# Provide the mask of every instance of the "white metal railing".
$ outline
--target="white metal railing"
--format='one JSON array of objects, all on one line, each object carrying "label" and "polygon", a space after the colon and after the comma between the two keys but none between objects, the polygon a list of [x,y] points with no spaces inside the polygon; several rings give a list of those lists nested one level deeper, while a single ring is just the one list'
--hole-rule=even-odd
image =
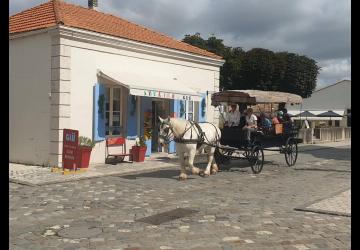
[{"label": "white metal railing", "polygon": [[299,138],[303,139],[304,143],[313,143],[316,139],[316,141],[327,142],[331,142],[349,140],[351,139],[351,127],[334,127],[332,128],[318,128],[300,129],[299,132]]}]

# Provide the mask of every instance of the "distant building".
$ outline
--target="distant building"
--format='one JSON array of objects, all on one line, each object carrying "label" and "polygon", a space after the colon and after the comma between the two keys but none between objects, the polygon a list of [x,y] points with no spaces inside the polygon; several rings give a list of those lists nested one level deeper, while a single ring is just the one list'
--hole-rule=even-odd
[{"label": "distant building", "polygon": [[[303,105],[296,105],[292,106],[287,104],[288,113],[292,115],[297,115],[304,111],[308,111],[316,116],[314,117],[293,117],[294,120],[308,120],[312,128],[328,126],[333,127],[351,127],[351,80],[343,80],[334,84],[327,86],[316,91],[312,93],[311,97],[303,99]],[[339,115],[340,117],[329,116],[327,117],[319,117],[319,115],[329,111]]]}]

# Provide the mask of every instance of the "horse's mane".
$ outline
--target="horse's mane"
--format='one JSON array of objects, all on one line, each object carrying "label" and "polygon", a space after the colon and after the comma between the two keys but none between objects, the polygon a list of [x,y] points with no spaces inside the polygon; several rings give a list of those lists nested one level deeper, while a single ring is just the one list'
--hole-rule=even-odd
[{"label": "horse's mane", "polygon": [[185,120],[186,119],[176,118],[170,118],[170,124],[172,127],[175,133],[178,135],[182,134],[185,130],[186,127],[189,126],[189,121]]}]

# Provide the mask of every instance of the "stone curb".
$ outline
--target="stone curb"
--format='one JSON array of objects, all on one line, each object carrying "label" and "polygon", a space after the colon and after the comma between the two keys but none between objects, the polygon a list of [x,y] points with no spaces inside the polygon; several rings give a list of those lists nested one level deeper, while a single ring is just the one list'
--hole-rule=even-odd
[{"label": "stone curb", "polygon": [[315,171],[321,171],[336,172],[351,173],[351,170],[345,170],[329,169],[313,168],[292,168],[295,170],[300,170]]},{"label": "stone curb", "polygon": [[352,188],[350,187],[346,187],[348,188],[341,189],[341,190],[326,196],[326,197],[321,198],[304,204],[296,208],[293,209],[297,211],[311,212],[323,214],[335,215],[340,216],[351,217],[351,213],[337,212],[325,210],[309,208],[306,208],[311,205],[327,199],[331,198],[348,190]]},{"label": "stone curb", "polygon": [[122,176],[132,174],[147,173],[156,170],[170,169],[174,167],[175,166],[164,166],[162,167],[145,169],[119,173],[109,173],[105,174],[99,173],[99,175],[95,176],[78,176],[80,177],[75,179],[59,180],[43,182],[36,184],[26,181],[22,181],[17,179],[11,178],[9,178],[9,182],[25,185],[37,187],[52,184],[64,183],[69,182],[85,180],[95,178],[99,178],[109,176]]}]

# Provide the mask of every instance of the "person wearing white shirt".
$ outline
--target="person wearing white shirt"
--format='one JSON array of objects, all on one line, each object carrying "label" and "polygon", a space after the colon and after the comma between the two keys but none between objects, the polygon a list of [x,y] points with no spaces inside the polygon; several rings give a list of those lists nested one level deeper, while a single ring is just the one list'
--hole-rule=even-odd
[{"label": "person wearing white shirt", "polygon": [[225,122],[225,126],[232,127],[237,126],[239,125],[240,117],[240,113],[237,109],[236,111],[237,106],[236,104],[232,104],[231,106],[231,110],[226,114]]},{"label": "person wearing white shirt", "polygon": [[252,108],[248,108],[246,112],[246,124],[243,128],[243,129],[245,132],[245,139],[247,143],[247,145],[249,145],[251,138],[251,133],[256,131],[257,127],[257,117],[253,114],[253,110]]}]

